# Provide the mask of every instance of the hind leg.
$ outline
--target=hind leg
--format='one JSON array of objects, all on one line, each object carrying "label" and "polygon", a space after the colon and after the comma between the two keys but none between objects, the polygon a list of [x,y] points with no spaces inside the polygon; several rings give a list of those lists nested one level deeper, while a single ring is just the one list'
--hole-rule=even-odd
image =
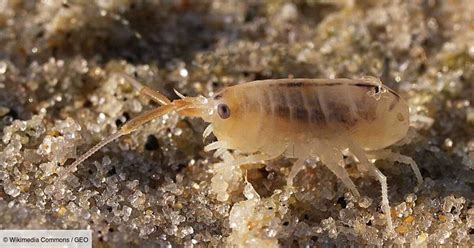
[{"label": "hind leg", "polygon": [[393,231],[393,225],[388,197],[388,188],[386,176],[376,167],[369,161],[364,150],[357,144],[351,143],[349,146],[349,150],[355,155],[363,167],[373,174],[374,177],[378,180],[381,185],[382,200],[381,205],[387,221],[387,227],[389,231]]}]

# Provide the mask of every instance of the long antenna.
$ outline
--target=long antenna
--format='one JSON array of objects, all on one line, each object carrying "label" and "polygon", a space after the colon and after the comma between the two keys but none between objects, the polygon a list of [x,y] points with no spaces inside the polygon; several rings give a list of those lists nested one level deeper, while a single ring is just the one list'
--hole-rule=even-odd
[{"label": "long antenna", "polygon": [[80,164],[84,161],[103,147],[113,141],[126,134],[120,130],[120,131],[117,132],[109,136],[94,146],[92,148],[82,155],[75,161],[70,165],[58,174],[59,175],[58,180],[62,181],[65,177],[76,170],[79,164]]},{"label": "long antenna", "polygon": [[170,112],[175,108],[174,104],[168,104],[157,108],[147,111],[132,119],[122,126],[120,130],[104,139],[78,158],[77,160],[58,174],[58,179],[63,180],[66,176],[72,172],[77,169],[78,165],[95,153],[103,147],[113,141],[122,136],[130,133],[134,131],[139,127],[146,123],[163,115]]},{"label": "long antenna", "polygon": [[175,105],[165,96],[158,92],[148,87],[141,84],[137,81],[124,73],[115,73],[122,77],[132,85],[139,94],[144,95],[161,104],[162,106],[145,112],[141,114],[124,124],[119,131],[109,136],[94,146],[81,156],[75,161],[58,174],[58,180],[64,180],[66,176],[76,170],[79,165],[103,147],[122,136],[130,133],[134,131],[139,127],[146,123],[163,115],[175,109]]}]

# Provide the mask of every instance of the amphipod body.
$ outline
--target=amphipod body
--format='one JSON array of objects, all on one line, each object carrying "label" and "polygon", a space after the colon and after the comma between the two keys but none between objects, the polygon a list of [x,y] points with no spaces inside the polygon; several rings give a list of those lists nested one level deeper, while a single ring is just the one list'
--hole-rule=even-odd
[{"label": "amphipod body", "polygon": [[409,125],[408,106],[402,98],[375,78],[353,79],[283,79],[255,81],[226,88],[210,98],[200,97],[186,97],[176,93],[182,98],[172,102],[160,93],[142,85],[128,76],[122,74],[139,92],[162,104],[162,106],[144,113],[126,123],[119,132],[105,139],[80,157],[59,175],[61,179],[74,170],[79,164],[105,145],[123,135],[130,133],[146,122],[172,111],[177,111],[180,115],[199,117],[210,123],[203,136],[207,136],[212,132],[217,137],[217,141],[206,146],[207,151],[216,150],[216,156],[228,150],[235,150],[248,155],[237,158],[230,162],[234,165],[256,163],[275,158],[281,155],[297,159],[288,177],[287,185],[292,186],[293,179],[304,166],[304,160],[317,157],[358,197],[359,193],[344,167],[344,163],[342,151],[348,150],[359,160],[360,168],[369,172],[380,181],[382,192],[382,208],[385,213],[389,230],[393,230],[388,198],[386,177],[369,161],[369,158],[383,158],[410,164],[416,175],[419,185],[423,181],[415,162],[411,158],[392,152],[385,148],[400,140],[406,135]]},{"label": "amphipod body", "polygon": [[376,82],[344,79],[326,80],[298,79],[284,79],[257,81],[226,88],[215,96],[216,105],[229,114],[226,119],[218,115],[211,119],[214,134],[225,147],[247,153],[261,152],[268,153],[287,148],[286,154],[291,156],[294,151],[297,157],[304,155],[317,155],[318,151],[315,147],[318,143],[331,143],[332,147],[340,149],[348,148],[348,142],[357,144],[366,150],[379,150],[389,146],[403,138],[406,134],[409,126],[407,103],[390,89]]}]

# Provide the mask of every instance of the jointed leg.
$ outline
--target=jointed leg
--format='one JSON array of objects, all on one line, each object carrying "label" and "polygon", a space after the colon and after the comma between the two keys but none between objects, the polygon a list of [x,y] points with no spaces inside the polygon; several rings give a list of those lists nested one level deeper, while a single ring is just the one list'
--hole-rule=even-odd
[{"label": "jointed leg", "polygon": [[282,154],[271,154],[257,153],[259,154],[254,154],[238,158],[230,162],[234,166],[246,164],[253,164],[258,163],[264,161],[270,160],[276,158]]},{"label": "jointed leg", "polygon": [[214,142],[213,142],[209,144],[204,147],[204,151],[207,152],[214,150],[217,150],[224,147],[224,143],[221,141],[216,141]]},{"label": "jointed leg", "polygon": [[270,152],[263,152],[247,155],[242,155],[237,157],[232,161],[229,163],[234,166],[246,164],[253,164],[274,159],[278,157],[284,153],[287,147],[283,145],[279,146],[277,146]]},{"label": "jointed leg", "polygon": [[394,161],[410,165],[416,177],[418,182],[418,186],[421,186],[423,183],[423,178],[419,169],[415,161],[410,157],[397,153],[391,151],[391,150],[387,149],[385,150],[376,151],[372,151],[368,154],[371,158],[378,159],[386,159],[392,161]]},{"label": "jointed leg", "polygon": [[135,88],[139,93],[140,94],[145,96],[148,97],[154,101],[159,103],[162,105],[166,105],[171,103],[171,102],[168,98],[157,91],[145,86],[133,78],[124,73],[118,73],[116,74],[123,78]]},{"label": "jointed leg", "polygon": [[321,160],[321,162],[327,166],[327,168],[331,170],[344,184],[352,193],[356,198],[360,198],[360,194],[351,178],[350,178],[348,173],[344,167],[344,161],[342,155],[342,153],[330,152],[329,151],[319,156]]},{"label": "jointed leg", "polygon": [[380,182],[381,186],[382,196],[382,200],[381,205],[387,221],[387,226],[388,230],[393,231],[393,225],[391,215],[390,207],[388,197],[388,189],[386,176],[376,167],[371,163],[369,161],[365,154],[365,151],[361,147],[356,144],[352,144],[349,148],[352,153],[356,156],[361,164],[371,172],[376,179]]}]

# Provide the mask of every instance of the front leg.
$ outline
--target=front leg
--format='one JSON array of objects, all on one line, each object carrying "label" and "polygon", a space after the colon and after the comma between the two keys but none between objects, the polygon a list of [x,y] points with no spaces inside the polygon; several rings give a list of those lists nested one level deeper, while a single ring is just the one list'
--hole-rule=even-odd
[{"label": "front leg", "polygon": [[[227,151],[223,153],[222,157],[224,161],[216,164],[213,166],[214,174],[213,178],[211,180],[211,187],[213,191],[217,194],[217,200],[222,201],[227,201],[229,198],[231,192],[233,192],[239,188],[242,182],[243,170],[247,169],[256,168],[258,163],[259,163],[273,159],[277,157],[282,153],[268,154],[260,153],[248,155],[242,155],[232,154]],[[252,165],[244,169],[240,165],[248,164]]]},{"label": "front leg", "polygon": [[246,164],[253,164],[262,163],[266,161],[275,159],[284,154],[284,153],[287,149],[287,145],[277,145],[270,149],[266,149],[263,151],[257,151],[254,153],[249,154],[245,155],[246,154],[240,154],[236,156],[234,160],[229,163],[234,166],[238,166]]},{"label": "front leg", "polygon": [[255,164],[260,163],[277,158],[284,153],[282,152],[284,151],[280,151],[273,153],[269,154],[265,153],[259,153],[247,155],[243,155],[229,162],[232,166],[238,166],[246,164]]}]

